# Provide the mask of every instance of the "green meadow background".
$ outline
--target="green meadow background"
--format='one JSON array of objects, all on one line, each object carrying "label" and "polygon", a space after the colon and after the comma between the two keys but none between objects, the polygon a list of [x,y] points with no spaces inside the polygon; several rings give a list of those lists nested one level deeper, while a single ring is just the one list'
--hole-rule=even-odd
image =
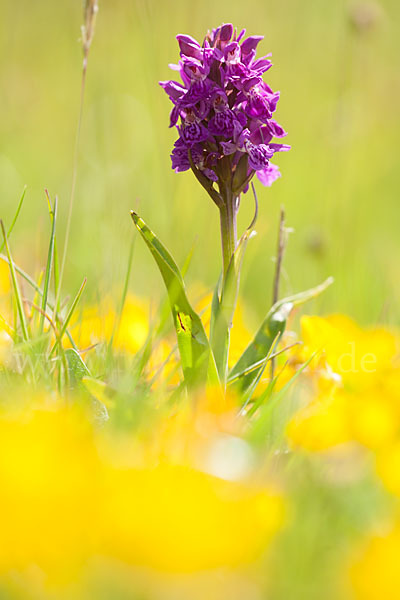
[{"label": "green meadow background", "polygon": [[[156,82],[172,76],[167,64],[178,61],[176,33],[188,33],[201,40],[207,29],[229,21],[253,34],[265,34],[260,54],[272,52],[274,65],[265,78],[274,89],[282,90],[276,118],[287,129],[292,151],[277,158],[283,177],[269,189],[257,184],[260,211],[256,237],[249,246],[242,281],[242,296],[255,313],[263,313],[270,304],[279,207],[285,205],[288,225],[294,228],[287,251],[282,292],[300,291],[333,274],[336,284],[308,309],[319,312],[344,311],[364,322],[397,322],[400,312],[399,250],[400,28],[400,5],[398,0],[356,4],[343,0],[255,0],[251,2],[205,0],[201,2],[146,0],[99,0],[100,8],[89,63],[80,149],[77,185],[64,288],[65,294],[74,294],[84,275],[89,279],[88,297],[118,289],[124,279],[130,242],[134,233],[128,210],[136,209],[161,238],[181,265],[195,242],[194,256],[186,281],[213,286],[220,270],[219,224],[217,210],[190,173],[176,175],[171,169],[169,155],[176,133],[168,128],[169,100]],[[44,187],[59,198],[58,238],[62,244],[71,186],[74,142],[78,115],[81,72],[80,26],[82,21],[81,0],[0,0],[0,215],[9,225],[24,184],[28,186],[24,209],[10,241],[19,264],[34,275],[46,261],[49,227]],[[131,281],[132,292],[156,298],[164,294],[158,273],[143,243],[137,239]],[[244,228],[252,217],[253,199],[244,195],[239,225]]]}]

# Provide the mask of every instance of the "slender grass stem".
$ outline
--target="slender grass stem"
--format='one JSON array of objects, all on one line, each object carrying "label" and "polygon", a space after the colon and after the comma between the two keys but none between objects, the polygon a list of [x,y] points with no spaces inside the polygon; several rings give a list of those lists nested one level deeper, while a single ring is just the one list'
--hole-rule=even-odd
[{"label": "slender grass stem", "polygon": [[64,275],[71,226],[76,186],[78,166],[78,161],[83,113],[84,100],[86,84],[87,62],[87,56],[83,63],[81,83],[79,111],[78,121],[75,140],[71,189],[66,226],[64,245],[58,279],[58,286],[56,292],[55,307],[57,308],[60,298],[62,283]]},{"label": "slender grass stem", "polygon": [[85,277],[74,300],[66,317],[61,329],[58,337],[56,341],[51,349],[49,355],[49,359],[59,344],[60,348],[62,345],[62,339],[67,329],[69,323],[71,319],[77,305],[81,297],[85,287],[87,280]]},{"label": "slender grass stem", "polygon": [[279,291],[281,276],[282,264],[283,258],[287,243],[287,234],[285,228],[285,212],[282,206],[280,212],[280,216],[277,251],[276,264],[274,278],[273,293],[272,304],[274,304],[278,301],[279,297]]},{"label": "slender grass stem", "polygon": [[82,68],[78,120],[75,139],[70,199],[69,203],[66,228],[63,252],[59,273],[57,266],[56,281],[56,287],[55,310],[57,312],[59,308],[59,303],[63,278],[64,274],[71,226],[76,186],[78,167],[78,161],[81,131],[86,83],[89,52],[94,37],[96,17],[98,10],[98,0],[87,0],[84,4],[84,23],[81,28],[82,38],[83,59]]},{"label": "slender grass stem", "polygon": [[[0,258],[10,265],[11,263],[16,272],[41,296],[43,295],[43,291],[35,281],[22,269],[13,261],[8,258],[8,257],[4,255],[0,255]],[[76,351],[79,351],[69,331],[66,329],[66,334],[70,340],[71,344]],[[54,305],[48,302],[50,309],[54,310]]]},{"label": "slender grass stem", "polygon": [[[273,291],[272,303],[273,305],[278,301],[279,297],[279,292],[283,259],[287,243],[288,232],[285,226],[285,212],[283,207],[281,207],[280,214],[279,228],[278,239],[276,263],[274,278]],[[272,358],[270,366],[270,371],[271,381],[274,377],[275,367],[275,360]]]},{"label": "slender grass stem", "polygon": [[50,203],[50,205],[52,226],[47,261],[44,283],[40,316],[39,329],[39,335],[43,334],[45,316],[47,308],[48,296],[52,269],[54,256],[55,239],[55,235],[57,212],[57,196],[54,202],[54,207],[52,208]]},{"label": "slender grass stem", "polygon": [[[25,196],[26,192],[27,186],[25,186],[18,204],[17,209],[9,229],[7,233],[7,238],[9,238],[17,220],[20,213]],[[3,242],[0,246],[0,252],[2,251],[5,245],[5,240],[3,240]]]},{"label": "slender grass stem", "polygon": [[128,291],[130,277],[133,259],[136,236],[135,235],[132,239],[130,247],[129,252],[127,267],[121,299],[119,308],[117,316],[115,320],[110,340],[108,346],[107,352],[109,357],[111,356],[114,340],[118,335],[120,327],[126,299]]},{"label": "slender grass stem", "polygon": [[2,220],[0,220],[0,225],[2,232],[6,249],[12,282],[13,286],[17,309],[18,314],[21,326],[23,340],[27,342],[29,338],[25,312],[22,298],[17,279],[16,275],[16,271],[14,267],[14,263],[12,259],[10,248],[8,242],[7,234],[5,230],[4,224]]}]

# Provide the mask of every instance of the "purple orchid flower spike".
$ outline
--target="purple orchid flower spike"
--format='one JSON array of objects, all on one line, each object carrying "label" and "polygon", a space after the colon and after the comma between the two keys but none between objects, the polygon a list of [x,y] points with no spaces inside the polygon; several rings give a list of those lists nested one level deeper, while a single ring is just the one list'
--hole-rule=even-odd
[{"label": "purple orchid flower spike", "polygon": [[272,65],[269,55],[256,59],[256,51],[264,36],[250,36],[245,38],[245,29],[238,33],[229,22],[207,33],[202,45],[190,36],[181,34],[177,36],[180,53],[180,63],[172,68],[181,74],[182,82],[170,81],[159,82],[173,104],[169,126],[176,126],[179,136],[171,153],[172,167],[176,172],[191,170],[220,209],[224,270],[226,274],[231,257],[236,247],[236,219],[242,193],[246,193],[252,178],[255,174],[263,185],[269,186],[281,175],[277,166],[269,162],[275,153],[289,150],[290,146],[273,142],[273,138],[282,138],[287,134],[273,117],[279,98],[279,92],[274,92],[262,78]]}]

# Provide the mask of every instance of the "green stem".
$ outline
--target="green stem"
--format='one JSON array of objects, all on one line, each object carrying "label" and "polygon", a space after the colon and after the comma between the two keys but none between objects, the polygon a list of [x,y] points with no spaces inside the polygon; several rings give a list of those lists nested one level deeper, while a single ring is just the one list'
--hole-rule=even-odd
[{"label": "green stem", "polygon": [[237,217],[239,202],[237,197],[229,190],[227,190],[224,195],[224,203],[219,207],[220,211],[221,239],[222,245],[223,267],[223,278],[225,279],[231,258],[237,246]]}]

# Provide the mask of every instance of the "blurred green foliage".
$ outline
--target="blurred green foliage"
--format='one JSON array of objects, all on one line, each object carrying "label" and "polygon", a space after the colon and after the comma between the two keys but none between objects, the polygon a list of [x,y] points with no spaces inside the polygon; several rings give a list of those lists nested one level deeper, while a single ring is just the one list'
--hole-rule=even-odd
[{"label": "blurred green foliage", "polygon": [[[364,322],[395,320],[399,316],[400,286],[398,275],[399,232],[398,181],[400,171],[398,145],[400,129],[400,71],[398,67],[400,31],[400,6],[397,0],[356,4],[343,0],[256,0],[252,3],[205,0],[198,2],[147,0],[102,0],[89,62],[76,194],[64,290],[75,289],[87,274],[92,292],[122,284],[131,238],[134,232],[128,209],[137,209],[168,247],[181,265],[195,239],[197,244],[187,281],[203,281],[211,287],[220,272],[219,223],[217,210],[190,173],[176,175],[171,171],[169,155],[176,133],[168,128],[169,100],[156,82],[170,77],[168,64],[179,60],[175,35],[181,31],[201,39],[207,29],[228,21],[253,33],[266,35],[260,53],[272,52],[274,66],[265,79],[282,93],[276,116],[288,132],[292,151],[277,158],[283,177],[271,189],[257,186],[260,205],[258,235],[249,245],[242,282],[242,294],[257,313],[264,314],[270,305],[279,208],[285,204],[288,224],[296,228],[288,246],[282,294],[313,286],[331,274],[337,282],[309,311],[346,311]],[[44,189],[59,197],[59,236],[61,242],[70,194],[74,143],[78,113],[82,55],[79,39],[83,11],[80,0],[49,1],[0,0],[0,177],[1,216],[9,224],[24,185],[28,185],[26,204],[11,240],[14,254],[26,271],[38,270],[45,260],[49,226]],[[143,244],[136,244],[131,282],[135,292],[157,297],[163,293],[159,276]],[[241,228],[249,223],[254,202],[247,196],[242,199]]]}]

